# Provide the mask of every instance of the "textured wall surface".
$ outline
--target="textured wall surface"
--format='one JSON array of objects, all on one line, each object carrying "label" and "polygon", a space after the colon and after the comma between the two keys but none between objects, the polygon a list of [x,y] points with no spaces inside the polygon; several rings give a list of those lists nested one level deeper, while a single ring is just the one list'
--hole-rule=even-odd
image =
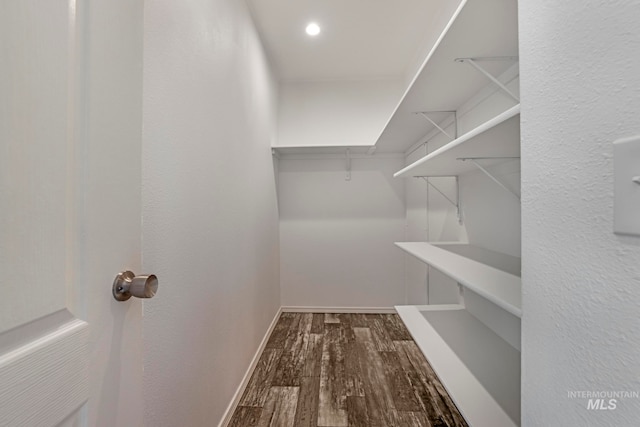
[{"label": "textured wall surface", "polygon": [[274,135],[275,111],[277,89],[244,2],[232,0],[145,1],[143,177],[143,266],[145,271],[157,274],[160,281],[159,293],[144,305],[144,345],[145,426],[217,426],[279,306],[278,219],[274,171],[270,147]]},{"label": "textured wall surface", "polygon": [[402,252],[392,242],[404,240],[404,205],[402,180],[392,178],[392,174],[401,168],[402,159],[356,158],[352,160],[351,180],[345,180],[345,159],[289,159],[281,158],[279,165],[279,178],[282,296],[282,306],[342,307],[390,307],[404,302],[403,271]]},{"label": "textured wall surface", "polygon": [[615,410],[587,410],[587,399],[569,399],[568,391],[640,391],[640,238],[615,236],[612,232],[613,203],[612,142],[619,138],[640,134],[640,34],[637,23],[640,12],[640,1],[569,0],[561,2],[549,0],[520,0],[520,56],[522,108],[522,138],[523,366],[523,426],[637,426],[640,418],[640,398],[618,399]]}]

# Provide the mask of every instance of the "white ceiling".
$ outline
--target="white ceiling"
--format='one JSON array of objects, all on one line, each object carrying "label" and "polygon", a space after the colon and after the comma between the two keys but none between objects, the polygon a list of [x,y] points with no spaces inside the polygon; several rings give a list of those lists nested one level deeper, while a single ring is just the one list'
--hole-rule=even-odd
[{"label": "white ceiling", "polygon": [[[405,78],[415,64],[424,47],[425,41],[432,37],[429,27],[447,0],[247,0],[267,52],[278,76],[281,81],[349,80]],[[305,34],[305,27],[309,21],[315,21],[320,25],[322,33],[314,38]]]}]

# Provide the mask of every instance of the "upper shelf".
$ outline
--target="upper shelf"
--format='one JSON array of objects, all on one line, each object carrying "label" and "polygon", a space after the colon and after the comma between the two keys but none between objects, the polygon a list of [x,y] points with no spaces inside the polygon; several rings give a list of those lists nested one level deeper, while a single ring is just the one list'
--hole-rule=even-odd
[{"label": "upper shelf", "polygon": [[502,161],[506,158],[520,156],[520,125],[519,120],[520,104],[513,107],[422,158],[394,174],[394,177],[404,177],[450,175],[457,175],[474,170],[474,165],[467,161],[459,160],[467,158],[486,158],[482,161],[484,166],[490,166]]},{"label": "upper shelf", "polygon": [[[434,128],[425,119],[414,113],[428,111],[456,110],[488,84],[488,79],[467,64],[456,62],[457,58],[501,57],[518,56],[517,0],[463,0],[460,6],[434,46],[376,142],[377,152],[403,152],[428,134]],[[482,61],[483,67],[495,77],[503,73],[514,64],[508,61]]]},{"label": "upper shelf", "polygon": [[[483,262],[479,262],[450,250],[446,250],[426,242],[395,242],[397,246],[452,278],[465,287],[494,303],[508,312],[518,317],[522,316],[521,299],[521,279],[517,276],[494,267],[488,264],[496,265],[496,259],[501,263],[505,263],[497,253],[472,246],[473,252],[477,252]],[[457,251],[465,255],[469,255],[463,251]],[[504,258],[513,258],[505,254]],[[506,264],[511,263],[508,259]],[[469,245],[460,245],[464,247]]]},{"label": "upper shelf", "polygon": [[331,146],[327,145],[321,146],[272,146],[272,150],[281,155],[337,155],[344,156],[348,149],[350,154],[355,155],[360,155],[371,154],[375,146],[349,146],[335,145]]}]

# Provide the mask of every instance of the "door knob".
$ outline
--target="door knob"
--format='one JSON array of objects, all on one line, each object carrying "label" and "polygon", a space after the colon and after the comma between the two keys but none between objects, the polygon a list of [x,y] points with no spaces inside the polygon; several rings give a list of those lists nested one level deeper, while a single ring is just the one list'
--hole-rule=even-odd
[{"label": "door knob", "polygon": [[114,298],[118,301],[126,301],[132,296],[139,298],[151,298],[156,294],[158,287],[158,278],[154,275],[148,275],[136,276],[132,271],[124,271],[117,275],[113,283],[112,291]]}]

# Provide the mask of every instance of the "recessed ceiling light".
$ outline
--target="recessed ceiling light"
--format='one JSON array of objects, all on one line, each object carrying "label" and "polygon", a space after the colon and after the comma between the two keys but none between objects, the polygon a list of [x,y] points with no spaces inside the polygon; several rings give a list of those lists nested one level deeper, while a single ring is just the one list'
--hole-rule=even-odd
[{"label": "recessed ceiling light", "polygon": [[310,22],[306,27],[306,33],[311,36],[315,36],[319,34],[321,30],[318,24],[314,22]]}]

